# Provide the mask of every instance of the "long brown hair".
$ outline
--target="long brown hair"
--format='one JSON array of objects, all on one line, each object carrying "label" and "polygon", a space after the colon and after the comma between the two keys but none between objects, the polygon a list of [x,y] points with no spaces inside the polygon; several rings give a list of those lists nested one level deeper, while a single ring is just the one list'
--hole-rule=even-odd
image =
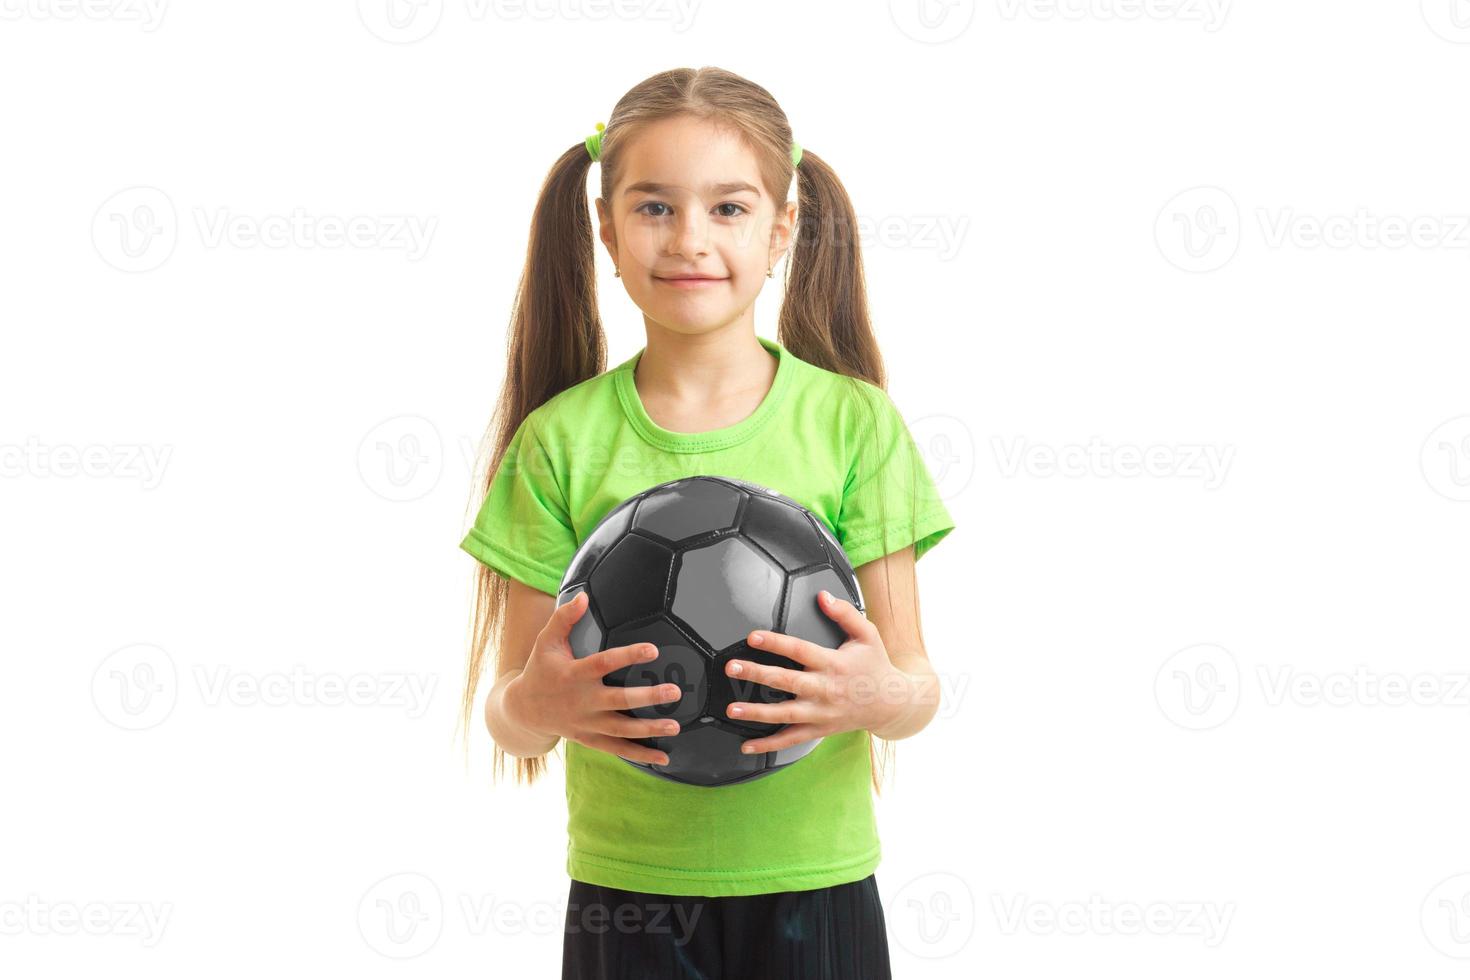
[{"label": "long brown hair", "polygon": [[[739,132],[755,154],[765,187],[783,211],[795,169],[797,192],[797,223],[787,258],[777,340],[798,358],[848,378],[860,404],[872,412],[878,410],[859,380],[886,392],[886,374],[868,314],[856,216],[844,187],[823,157],[804,148],[797,168],[791,162],[792,130],[782,109],[766,89],[727,70],[708,67],[665,71],[638,83],[617,102],[604,130],[599,155],[602,200],[610,200],[619,175],[620,147],[645,124],[683,114]],[[606,371],[606,340],[597,307],[594,236],[585,184],[592,159],[581,141],[558,157],[542,186],[533,216],[526,259],[515,299],[508,337],[506,375],[479,456],[488,459],[473,507],[485,499],[513,434],[532,411],[564,390]],[[489,649],[497,673],[504,642],[509,581],[486,564],[477,562],[466,681],[462,696],[459,730],[469,732],[476,692]],[[881,794],[882,774],[892,752],[891,742],[869,737],[874,789]],[[532,782],[545,770],[546,757],[516,758],[516,782]],[[497,781],[504,773],[505,752],[494,744],[492,770]],[[884,549],[887,554],[887,523],[879,502]],[[863,465],[858,479],[870,479],[876,470]]]}]

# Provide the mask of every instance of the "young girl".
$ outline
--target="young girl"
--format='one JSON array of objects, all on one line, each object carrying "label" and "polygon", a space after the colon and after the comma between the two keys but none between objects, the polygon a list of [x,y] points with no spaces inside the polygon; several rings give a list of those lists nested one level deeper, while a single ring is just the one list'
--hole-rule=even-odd
[{"label": "young girl", "polygon": [[[565,738],[569,893],[563,952],[563,978],[885,978],[890,975],[884,920],[874,873],[880,854],[872,798],[882,781],[874,737],[889,743],[921,731],[937,710],[937,683],[923,644],[914,565],[955,526],[892,400],[866,308],[855,211],[825,160],[797,145],[782,109],[764,88],[724,70],[664,71],[635,86],[617,104],[607,125],[560,156],[540,191],[508,343],[509,363],[491,431],[483,504],[460,546],[480,561],[463,719],[467,729],[487,649],[494,648],[494,683],[484,707],[498,777],[512,754],[518,781],[537,778],[548,754]],[[746,642],[801,663],[801,672],[736,660],[745,680],[796,694],[782,703],[735,703],[743,718],[789,726],[745,745],[762,753],[823,737],[805,759],[760,779],[710,789],[654,778],[620,760],[668,764],[659,742],[676,722],[630,717],[622,709],[677,700],[676,686],[604,686],[602,677],[645,656],[647,642],[614,647],[580,661],[572,658],[567,636],[588,609],[585,597],[556,606],[561,578],[579,545],[614,506],[655,484],[697,474],[734,477],[766,486],[803,504],[833,532],[856,571],[866,611],[824,593],[817,604],[850,638],[837,650],[757,631]],[[599,235],[629,296],[645,316],[646,347],[609,371],[597,304],[592,231],[584,183],[593,162],[600,164]],[[783,255],[788,259],[776,342],[754,334],[753,303]]]}]

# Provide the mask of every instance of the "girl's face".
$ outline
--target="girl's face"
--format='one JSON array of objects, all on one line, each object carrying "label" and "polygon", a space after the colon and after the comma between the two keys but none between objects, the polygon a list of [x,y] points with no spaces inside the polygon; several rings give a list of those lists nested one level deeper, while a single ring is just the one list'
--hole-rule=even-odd
[{"label": "girl's face", "polygon": [[650,320],[678,333],[704,333],[752,315],[753,302],[768,274],[788,248],[797,205],[789,203],[778,218],[773,200],[762,185],[754,155],[737,137],[706,122],[683,115],[647,124],[633,141],[621,148],[621,175],[609,201],[596,200],[602,242],[608,247],[630,297]]}]

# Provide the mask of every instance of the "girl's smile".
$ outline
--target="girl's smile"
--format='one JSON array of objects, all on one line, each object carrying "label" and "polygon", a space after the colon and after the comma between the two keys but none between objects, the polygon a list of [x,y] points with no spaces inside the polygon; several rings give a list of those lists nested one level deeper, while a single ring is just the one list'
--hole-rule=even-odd
[{"label": "girl's smile", "polygon": [[711,286],[728,281],[728,277],[717,278],[705,277],[677,277],[667,278],[654,276],[655,282],[678,289],[693,289]]}]

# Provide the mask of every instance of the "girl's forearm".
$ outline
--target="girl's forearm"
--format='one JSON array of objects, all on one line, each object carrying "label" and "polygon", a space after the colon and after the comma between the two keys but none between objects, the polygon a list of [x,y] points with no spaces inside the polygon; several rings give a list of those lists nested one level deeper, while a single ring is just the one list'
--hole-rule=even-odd
[{"label": "girl's forearm", "polygon": [[895,666],[908,680],[898,715],[887,725],[871,730],[874,735],[885,740],[894,741],[912,736],[927,726],[938,710],[940,689],[939,681],[927,656],[917,655],[891,655]]},{"label": "girl's forearm", "polygon": [[511,670],[498,677],[485,703],[485,718],[487,727],[493,739],[507,754],[518,757],[537,757],[549,753],[560,740],[557,736],[542,732],[533,727],[534,719],[525,719],[523,706],[515,695],[514,682],[522,673],[518,670]]}]

